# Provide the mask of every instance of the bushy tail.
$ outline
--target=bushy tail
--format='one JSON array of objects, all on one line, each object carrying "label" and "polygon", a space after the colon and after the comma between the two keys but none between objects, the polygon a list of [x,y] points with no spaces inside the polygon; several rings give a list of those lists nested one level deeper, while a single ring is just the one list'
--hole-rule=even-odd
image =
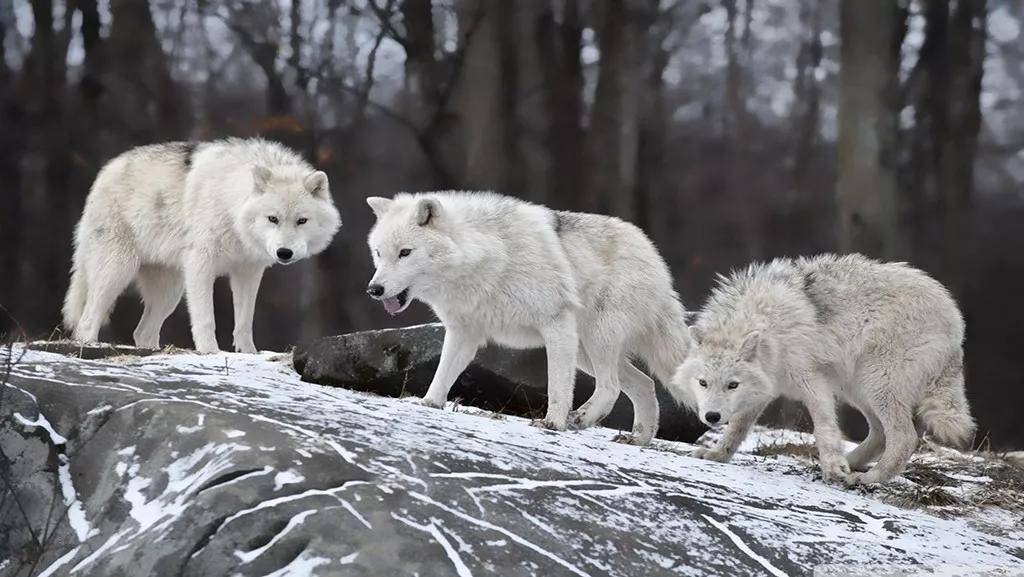
[{"label": "bushy tail", "polygon": [[84,270],[82,270],[81,255],[81,249],[77,240],[71,270],[70,284],[63,305],[63,323],[66,329],[74,333],[77,329],[85,307],[87,295],[87,284]]},{"label": "bushy tail", "polygon": [[917,408],[917,419],[940,443],[962,448],[967,446],[973,441],[976,425],[970,413],[969,405],[964,392],[964,380],[962,368],[962,351],[958,348],[941,375],[933,382],[926,392],[925,398]]},{"label": "bushy tail", "polygon": [[656,326],[644,336],[643,345],[638,353],[648,366],[650,371],[678,402],[695,411],[696,404],[688,389],[678,389],[671,384],[671,380],[677,368],[688,356],[691,346],[691,339],[686,320],[687,314],[681,303],[673,299],[673,306],[664,312]]}]

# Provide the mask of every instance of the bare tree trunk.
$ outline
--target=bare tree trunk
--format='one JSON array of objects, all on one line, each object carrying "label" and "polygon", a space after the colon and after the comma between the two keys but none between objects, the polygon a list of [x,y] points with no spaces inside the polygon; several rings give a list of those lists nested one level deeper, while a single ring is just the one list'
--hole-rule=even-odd
[{"label": "bare tree trunk", "polygon": [[810,165],[813,161],[820,124],[820,107],[821,93],[820,84],[815,75],[822,61],[823,49],[821,40],[822,22],[822,9],[819,0],[802,0],[800,13],[805,36],[798,53],[796,64],[797,75],[794,84],[794,110],[793,121],[796,134],[796,141],[792,156],[793,177],[795,182],[793,202],[807,174]]},{"label": "bare tree trunk", "polygon": [[945,186],[942,196],[946,214],[962,212],[969,208],[973,181],[973,167],[981,121],[980,98],[984,65],[986,34],[986,0],[960,0],[952,16],[948,55],[951,70],[949,84],[947,138],[944,143],[942,153],[942,182]]},{"label": "bare tree trunk", "polygon": [[80,27],[85,54],[82,78],[79,87],[88,107],[94,108],[103,91],[103,84],[102,77],[104,72],[103,61],[103,48],[101,34],[101,23],[97,0],[76,0],[75,3],[82,16]]},{"label": "bare tree trunk", "polygon": [[550,161],[548,181],[554,196],[571,206],[579,206],[582,202],[581,178],[583,130],[581,124],[583,113],[583,71],[580,55],[582,43],[583,25],[577,0],[567,0],[563,3],[561,18],[556,18],[553,5],[548,5],[540,17],[537,34],[541,68],[543,74],[546,102],[549,120],[545,137],[545,146]]},{"label": "bare tree trunk", "polygon": [[949,281],[957,291],[963,288],[964,276],[965,233],[970,217],[975,160],[981,121],[980,98],[986,49],[986,0],[961,0],[952,15],[949,42],[950,75],[947,124],[948,136],[943,143],[941,153],[942,163],[939,167],[940,181],[943,185],[942,194],[946,262],[943,264]]},{"label": "bare tree trunk", "polygon": [[503,0],[484,0],[485,14],[466,49],[465,70],[461,85],[464,112],[463,119],[464,143],[466,155],[463,181],[469,188],[492,189],[511,194],[522,193],[521,176],[515,168],[522,165],[517,148],[516,103],[518,92],[516,61],[511,28],[508,24],[514,16],[517,5]]},{"label": "bare tree trunk", "polygon": [[122,111],[124,106],[136,107],[134,116],[123,114],[125,118],[151,118],[153,125],[143,127],[132,127],[135,131],[161,135],[161,139],[172,138],[182,133],[187,114],[183,99],[174,82],[156,30],[149,3],[135,0],[110,0],[111,24],[110,34],[106,43],[109,48],[109,72],[119,86],[109,92],[116,101],[111,104]]},{"label": "bare tree trunk", "polygon": [[424,122],[439,104],[440,81],[436,56],[435,30],[431,0],[403,0],[401,10],[405,30],[404,47],[406,55],[405,66],[405,108],[412,119],[416,122]]},{"label": "bare tree trunk", "polygon": [[589,141],[589,162],[592,167],[589,188],[593,195],[589,208],[601,212],[608,212],[628,220],[636,219],[635,194],[638,158],[640,108],[646,67],[647,33],[657,3],[643,0],[609,0],[598,38],[601,56]]},{"label": "bare tree trunk", "polygon": [[839,212],[839,245],[843,251],[855,251],[882,258],[897,258],[905,254],[906,242],[900,226],[896,159],[897,145],[897,127],[898,71],[901,31],[899,6],[890,0],[840,0],[841,64],[839,91],[837,204]]}]

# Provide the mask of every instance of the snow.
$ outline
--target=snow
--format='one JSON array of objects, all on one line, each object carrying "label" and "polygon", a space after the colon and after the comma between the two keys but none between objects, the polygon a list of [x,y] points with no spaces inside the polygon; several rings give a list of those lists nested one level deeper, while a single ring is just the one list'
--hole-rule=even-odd
[{"label": "snow", "polygon": [[438,520],[432,518],[429,524],[423,525],[396,513],[392,513],[392,517],[413,528],[430,534],[433,539],[440,544],[451,561],[459,577],[472,577],[472,573],[461,558],[458,552],[444,534],[438,527]]},{"label": "snow", "polygon": [[[70,462],[67,456],[62,449],[58,454],[58,482],[60,486],[63,502],[67,509],[67,520],[80,542],[84,542],[90,537],[98,533],[98,529],[93,529],[87,519],[82,504],[79,499],[71,477]],[[62,448],[67,444],[67,440],[63,435],[59,434],[41,412],[35,420],[28,419],[16,411],[13,415],[18,422],[27,427],[41,427],[46,431],[52,444],[56,447]]]},{"label": "snow", "polygon": [[330,563],[330,558],[322,557],[303,551],[298,557],[282,568],[267,574],[265,577],[310,577],[315,575],[315,569],[326,564]]},{"label": "snow", "polygon": [[721,531],[735,544],[745,553],[761,565],[772,575],[779,577],[787,577],[786,573],[783,572],[774,566],[767,560],[753,551],[742,539],[729,529],[727,525],[718,521],[707,515],[702,515],[709,523]]},{"label": "snow", "polygon": [[276,543],[287,535],[291,531],[304,522],[306,518],[321,511],[321,509],[308,509],[292,517],[284,528],[278,533],[268,542],[264,545],[251,551],[236,551],[235,556],[239,558],[243,564],[250,562],[272,547]]},{"label": "snow", "polygon": [[[374,529],[361,510],[370,500],[401,495],[422,507],[393,509],[390,518],[419,532],[442,551],[458,575],[474,574],[498,551],[521,550],[575,575],[624,574],[608,560],[628,554],[663,569],[684,572],[686,563],[674,547],[629,549],[616,541],[567,531],[567,519],[639,535],[653,543],[680,543],[691,557],[720,549],[724,540],[771,575],[785,574],[779,558],[804,565],[822,550],[851,565],[883,562],[949,565],[1019,566],[1024,529],[1016,524],[1020,515],[996,509],[984,519],[966,516],[948,518],[892,506],[867,493],[821,483],[812,462],[788,455],[765,457],[765,448],[813,444],[813,436],[804,433],[759,429],[744,442],[732,464],[713,463],[686,457],[691,445],[658,441],[644,448],[610,442],[613,432],[602,428],[560,433],[541,430],[516,417],[492,418],[470,408],[450,405],[443,411],[389,399],[302,382],[292,369],[266,355],[209,355],[175,354],[101,362],[74,361],[96,372],[157,383],[115,410],[120,412],[171,403],[190,403],[198,408],[195,422],[182,424],[191,434],[216,425],[221,415],[243,415],[297,441],[292,467],[264,468],[240,475],[224,483],[272,483],[275,492],[304,481],[301,459],[324,458],[350,463],[368,478],[264,499],[225,518],[220,528],[267,508],[300,506],[284,528],[260,548],[233,553],[241,563],[251,563],[319,511],[344,510],[356,528]],[[113,468],[122,479],[128,522],[112,536],[75,528],[91,555],[75,564],[72,573],[87,567],[112,549],[139,540],[158,540],[195,501],[196,494],[210,481],[239,470],[238,456],[275,447],[247,441],[256,433],[235,435],[227,428],[221,438],[174,456],[166,468],[166,484],[142,475],[135,445],[120,449]],[[56,384],[65,382],[48,371],[47,363],[69,363],[66,357],[30,351],[16,369],[19,375]],[[275,575],[313,574],[317,568],[340,560],[305,551]],[[955,478],[967,491],[991,481],[982,473],[964,471]],[[918,459],[976,458],[954,452],[921,454]],[[50,426],[42,415],[33,420],[18,415],[23,426]],[[683,504],[700,514],[669,516]],[[999,531],[979,531],[979,520],[998,525]],[[60,562],[51,572],[77,559],[77,549]],[[497,518],[492,512],[506,508],[516,514]],[[353,564],[358,551],[339,559]],[[712,432],[700,444],[713,442]]]}]

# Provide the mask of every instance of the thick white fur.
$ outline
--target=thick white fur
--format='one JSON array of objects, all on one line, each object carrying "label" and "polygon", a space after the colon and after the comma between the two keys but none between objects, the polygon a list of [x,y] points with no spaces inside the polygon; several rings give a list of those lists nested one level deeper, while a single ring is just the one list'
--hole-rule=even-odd
[{"label": "thick white fur", "polygon": [[[492,193],[442,192],[367,199],[378,219],[368,239],[377,270],[370,284],[383,286],[383,299],[408,289],[409,301],[416,298],[428,304],[447,328],[439,366],[422,403],[437,408],[444,404],[451,385],[487,341],[518,348],[547,347],[549,404],[546,416],[538,425],[561,430],[572,424],[585,427],[601,422],[623,390],[634,405],[634,432],[623,440],[646,445],[657,431],[658,408],[653,381],[629,362],[630,355],[640,356],[663,383],[686,356],[689,341],[684,310],[674,290],[668,268],[649,239],[636,227],[617,218],[588,214],[561,212]],[[576,367],[596,376],[596,391],[592,397],[570,416]],[[411,249],[407,257],[399,258],[401,249]]]},{"label": "thick white fur", "polygon": [[[234,299],[234,348],[242,352],[255,352],[251,329],[256,296],[264,269],[281,260],[276,253],[283,247],[292,251],[291,263],[325,250],[340,225],[340,217],[332,202],[325,173],[316,171],[298,155],[280,144],[256,139],[233,139],[199,144],[171,143],[139,147],[114,158],[102,169],[95,180],[76,231],[71,281],[63,308],[64,322],[78,341],[97,342],[100,329],[118,296],[135,280],[146,308],[133,337],[137,347],[158,348],[160,327],[186,293],[196,350],[206,353],[217,351],[212,298],[215,277],[229,275]],[[303,225],[297,224],[299,218],[309,219]]]},{"label": "thick white fur", "polygon": [[[710,449],[698,451],[697,457],[728,461],[768,403],[780,395],[800,400],[806,405],[813,420],[823,476],[863,484],[887,481],[902,471],[918,443],[916,424],[946,443],[963,444],[972,438],[974,427],[965,395],[962,369],[964,324],[956,303],[941,283],[902,263],[880,263],[858,255],[841,256],[825,255],[812,258],[782,259],[755,265],[721,280],[692,329],[695,353],[680,366],[668,389],[708,422],[707,413],[716,411],[727,426],[722,440]],[[844,459],[836,413],[836,397],[862,411],[870,426],[870,435]]]}]

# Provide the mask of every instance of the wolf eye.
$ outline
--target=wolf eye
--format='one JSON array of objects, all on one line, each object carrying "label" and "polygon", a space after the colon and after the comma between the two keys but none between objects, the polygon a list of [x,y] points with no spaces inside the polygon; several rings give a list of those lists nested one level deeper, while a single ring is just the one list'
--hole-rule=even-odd
[{"label": "wolf eye", "polygon": [[409,253],[410,255],[412,249],[406,248],[405,249],[401,249],[399,253],[399,258],[403,258],[409,256]]},{"label": "wolf eye", "polygon": [[739,386],[739,382],[737,381],[732,381],[727,384],[727,389],[731,390],[735,389]]},{"label": "wolf eye", "polygon": [[707,381],[703,379],[700,379],[699,378],[698,383],[701,387],[706,388],[708,387],[708,385]]},{"label": "wolf eye", "polygon": [[300,218],[296,221],[296,225],[300,226],[305,224],[309,221],[308,220],[307,218]]},{"label": "wolf eye", "polygon": [[278,217],[274,216],[268,216],[268,220],[273,224],[275,224],[275,225],[279,223],[279,221]]}]

